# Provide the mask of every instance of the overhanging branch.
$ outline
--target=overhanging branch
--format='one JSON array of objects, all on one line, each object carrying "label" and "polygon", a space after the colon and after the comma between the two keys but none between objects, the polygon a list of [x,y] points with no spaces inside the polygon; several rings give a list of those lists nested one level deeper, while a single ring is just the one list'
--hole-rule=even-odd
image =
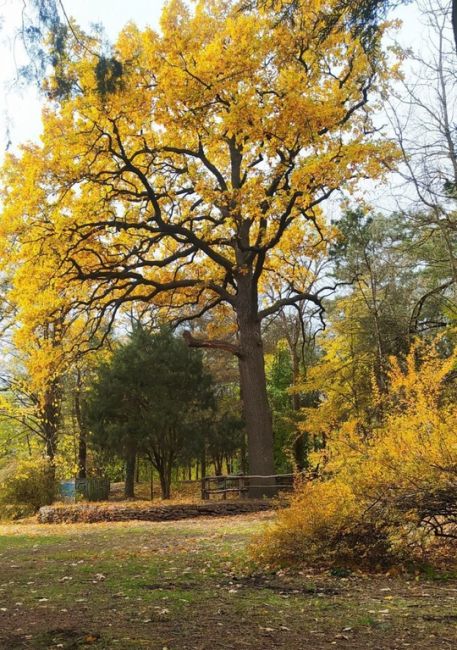
[{"label": "overhanging branch", "polygon": [[311,294],[307,292],[302,292],[277,301],[269,307],[259,312],[259,319],[262,320],[267,317],[272,315],[284,307],[295,305],[300,302],[307,301],[314,303],[320,309],[324,310],[321,300],[316,294]]},{"label": "overhanging branch", "polygon": [[197,339],[193,337],[190,331],[183,332],[183,337],[189,347],[195,348],[216,349],[231,353],[239,358],[242,356],[240,347],[238,346],[222,340],[207,340]]}]

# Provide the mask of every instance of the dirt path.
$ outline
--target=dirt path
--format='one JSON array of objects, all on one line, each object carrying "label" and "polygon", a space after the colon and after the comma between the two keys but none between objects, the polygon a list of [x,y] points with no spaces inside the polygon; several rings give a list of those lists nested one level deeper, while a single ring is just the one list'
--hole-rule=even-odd
[{"label": "dirt path", "polygon": [[246,547],[254,532],[259,532],[272,515],[262,514],[227,518],[177,522],[41,526],[0,526],[0,646],[1,650],[64,648],[184,650],[242,649],[267,650],[271,648],[300,649],[346,648],[352,650],[398,649],[433,650],[457,648],[457,580],[406,579],[381,576],[331,576],[327,572],[257,575],[246,556]]}]

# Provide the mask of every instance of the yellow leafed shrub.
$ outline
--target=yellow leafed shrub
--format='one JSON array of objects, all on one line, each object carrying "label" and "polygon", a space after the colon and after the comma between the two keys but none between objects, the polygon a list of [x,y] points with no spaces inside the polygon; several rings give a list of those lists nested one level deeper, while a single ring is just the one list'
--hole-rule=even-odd
[{"label": "yellow leafed shrub", "polygon": [[276,522],[267,532],[260,547],[256,544],[254,554],[262,563],[270,565],[311,564],[333,564],[349,566],[357,565],[382,566],[392,561],[392,551],[390,547],[388,531],[383,523],[363,514],[363,504],[358,501],[350,486],[337,479],[304,483],[294,496],[289,507],[278,514]]},{"label": "yellow leafed shrub", "polygon": [[385,421],[368,439],[362,439],[349,421],[329,442],[320,459],[324,466],[321,478],[298,487],[289,508],[278,514],[277,520],[267,533],[265,540],[256,554],[267,564],[310,563],[318,562],[350,566],[380,567],[417,558],[419,554],[429,550],[433,539],[452,540],[457,539],[457,408],[453,375],[456,359],[456,353],[443,360],[434,345],[428,350],[424,344],[415,344],[404,363],[392,359],[390,375],[390,393],[385,398]]},{"label": "yellow leafed shrub", "polygon": [[2,473],[0,480],[0,517],[7,518],[16,518],[33,514],[42,506],[52,503],[55,495],[55,483],[54,474],[47,459],[42,457],[34,457],[12,463]]}]

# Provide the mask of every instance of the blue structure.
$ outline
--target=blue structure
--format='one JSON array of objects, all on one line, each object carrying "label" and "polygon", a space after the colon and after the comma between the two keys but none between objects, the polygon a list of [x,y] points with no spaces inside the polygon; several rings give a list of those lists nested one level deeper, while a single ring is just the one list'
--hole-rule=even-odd
[{"label": "blue structure", "polygon": [[60,482],[60,495],[63,501],[73,503],[80,499],[86,499],[90,501],[101,501],[109,499],[110,483],[109,479],[103,478],[90,478],[88,479],[75,479],[65,480]]}]

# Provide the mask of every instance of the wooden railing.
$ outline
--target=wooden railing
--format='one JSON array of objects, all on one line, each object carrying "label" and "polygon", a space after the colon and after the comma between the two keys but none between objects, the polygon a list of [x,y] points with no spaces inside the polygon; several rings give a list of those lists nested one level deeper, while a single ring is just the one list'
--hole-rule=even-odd
[{"label": "wooden railing", "polygon": [[[252,475],[241,475],[234,475],[207,477],[201,478],[201,496],[203,500],[208,500],[213,495],[220,495],[224,501],[227,499],[227,495],[233,495],[242,498],[247,497],[251,486],[255,488],[256,492],[260,493],[264,490],[266,496],[272,496],[281,491],[289,491],[293,489],[295,476],[294,474],[286,474],[266,476]],[[213,483],[216,487],[211,487]]]}]

